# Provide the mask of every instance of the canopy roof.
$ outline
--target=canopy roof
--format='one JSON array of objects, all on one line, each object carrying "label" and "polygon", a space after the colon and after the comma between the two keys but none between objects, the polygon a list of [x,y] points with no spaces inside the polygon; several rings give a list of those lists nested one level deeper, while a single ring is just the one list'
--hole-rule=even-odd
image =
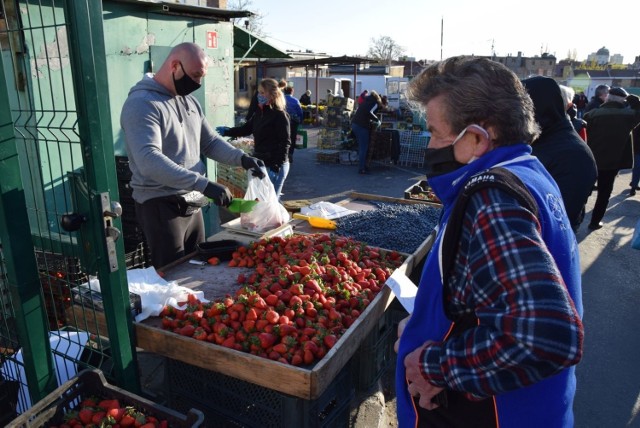
[{"label": "canopy roof", "polygon": [[291,56],[284,52],[267,43],[251,33],[238,26],[234,26],[234,41],[233,45],[234,49],[234,56],[236,59],[243,58],[276,58],[278,59],[291,58]]},{"label": "canopy roof", "polygon": [[376,62],[377,60],[369,58],[355,57],[351,57],[345,55],[345,56],[298,60],[277,62],[271,62],[261,63],[261,66],[268,67],[300,67],[322,65],[355,65],[372,62]]},{"label": "canopy roof", "polygon": [[188,16],[199,18],[203,18],[227,20],[235,18],[249,17],[254,14],[249,11],[232,10],[226,9],[177,3],[167,1],[145,0],[110,0],[122,3],[129,3],[143,7],[152,12]]}]

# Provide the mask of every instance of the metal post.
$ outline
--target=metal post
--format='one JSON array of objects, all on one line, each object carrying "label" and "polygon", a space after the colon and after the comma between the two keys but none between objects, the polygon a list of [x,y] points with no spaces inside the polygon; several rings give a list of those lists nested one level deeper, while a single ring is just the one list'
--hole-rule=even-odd
[{"label": "metal post", "polygon": [[[103,14],[100,0],[65,0],[64,5],[69,27],[69,49],[72,69],[74,77],[79,132],[84,149],[83,154],[88,186],[92,191],[91,198],[92,212],[99,212],[98,218],[88,218],[87,228],[93,236],[92,242],[98,243],[90,250],[96,254],[98,276],[100,280],[114,367],[114,375],[119,385],[133,392],[139,392],[139,380],[135,349],[132,319],[124,258],[124,249],[122,239],[116,242],[118,269],[111,269],[105,235],[103,208],[103,196],[106,191],[117,196],[117,178],[115,172],[115,159],[111,123],[105,47],[103,29]],[[120,219],[114,225],[121,228]]]}]

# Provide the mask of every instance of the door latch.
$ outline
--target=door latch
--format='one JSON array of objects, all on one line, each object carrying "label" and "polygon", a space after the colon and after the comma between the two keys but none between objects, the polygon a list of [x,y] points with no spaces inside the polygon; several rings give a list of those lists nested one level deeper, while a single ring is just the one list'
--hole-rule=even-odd
[{"label": "door latch", "polygon": [[103,217],[105,240],[110,269],[111,273],[118,270],[118,263],[115,243],[119,238],[121,234],[121,231],[113,225],[113,219],[122,216],[122,207],[119,202],[110,200],[109,193],[105,192],[100,194]]}]

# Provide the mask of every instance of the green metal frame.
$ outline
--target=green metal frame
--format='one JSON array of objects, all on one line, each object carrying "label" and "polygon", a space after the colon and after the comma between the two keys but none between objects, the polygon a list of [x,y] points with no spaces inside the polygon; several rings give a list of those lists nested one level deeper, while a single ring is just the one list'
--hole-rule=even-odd
[{"label": "green metal frame", "polygon": [[[0,83],[0,123],[0,168],[2,175],[0,182],[0,234],[7,271],[7,280],[12,299],[20,304],[15,306],[15,318],[17,331],[23,350],[25,375],[33,398],[38,401],[55,389],[57,385],[48,337],[47,319],[42,298],[40,280],[33,247],[29,222],[20,171],[20,165],[14,132],[14,126],[10,109],[9,96],[6,85]],[[0,65],[0,82],[7,82],[4,70]]]},{"label": "green metal frame", "polygon": [[[71,64],[77,84],[75,88],[79,130],[84,150],[85,177],[89,188],[95,192],[90,195],[90,202],[93,206],[92,213],[102,213],[101,193],[108,192],[117,199],[117,185],[107,78],[106,53],[104,49],[103,18],[101,2],[97,0],[84,1],[66,0],[64,6],[69,25],[68,35]],[[91,248],[90,242],[83,242],[83,250],[96,255],[98,277],[99,277],[114,365],[114,373],[117,383],[130,391],[139,392],[139,381],[132,320],[124,259],[124,248],[122,240],[116,241],[118,270],[113,270],[108,261],[109,257],[105,239],[104,216],[94,215],[89,217],[85,227],[93,236],[89,241],[102,244]],[[115,226],[121,229],[121,223],[116,219]]]},{"label": "green metal frame", "polygon": [[[57,377],[65,379],[64,369],[55,366],[54,356],[80,364],[109,369],[108,377],[127,390],[138,393],[140,389],[123,243],[106,236],[106,225],[121,229],[121,221],[103,213],[111,208],[105,203],[118,198],[103,28],[103,10],[100,0],[45,0],[38,3],[13,0],[1,3],[5,25],[1,35],[9,44],[9,49],[1,50],[0,73],[0,238],[5,263],[11,310],[0,315],[14,320],[16,341],[0,332],[0,339],[10,338],[14,352],[20,350],[22,358],[17,360],[12,352],[6,355],[7,363],[19,371],[16,378],[28,391],[29,397],[19,396],[20,404],[34,403],[57,387]],[[75,343],[83,351],[81,356],[67,356],[64,347],[53,346],[49,339],[49,329],[93,331],[97,336],[88,343]],[[73,291],[95,274],[99,278],[104,312],[100,313],[91,305],[73,300]],[[72,210],[83,215],[88,219],[77,232],[62,231],[58,223],[62,215]],[[107,329],[90,330],[88,321],[99,316],[106,318]],[[69,315],[68,310],[80,304],[82,315]],[[108,349],[103,338],[108,333]],[[68,45],[68,58],[64,52]]]}]

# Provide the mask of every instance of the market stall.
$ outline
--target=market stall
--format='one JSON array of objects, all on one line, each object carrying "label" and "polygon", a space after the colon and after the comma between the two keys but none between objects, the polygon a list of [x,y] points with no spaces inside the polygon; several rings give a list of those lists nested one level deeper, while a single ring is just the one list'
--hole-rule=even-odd
[{"label": "market stall", "polygon": [[[243,349],[205,340],[198,340],[166,328],[166,318],[155,316],[135,324],[137,347],[167,357],[166,379],[170,406],[178,410],[194,407],[203,411],[207,418],[217,415],[248,426],[310,426],[318,423],[321,413],[339,419],[348,417],[349,404],[355,385],[371,385],[371,378],[380,375],[382,367],[364,364],[353,377],[351,363],[365,345],[371,361],[376,361],[375,355],[388,349],[388,342],[380,339],[390,337],[389,330],[384,326],[385,312],[394,298],[383,277],[375,294],[370,293],[371,300],[344,330],[336,331],[336,341],[310,362],[283,361],[270,355],[253,354]],[[210,237],[208,241],[236,241],[246,246],[243,254],[258,255],[257,246],[274,242],[283,246],[287,240],[295,240],[308,246],[329,248],[326,257],[341,253],[346,265],[350,265],[347,259],[359,258],[358,252],[377,258],[397,257],[396,271],[408,276],[425,256],[431,245],[430,234],[425,230],[413,252],[400,253],[380,245],[371,248],[359,242],[341,252],[335,245],[349,245],[351,239],[339,236],[340,230],[317,229],[304,220],[295,220],[260,235],[242,229],[236,221],[228,222],[220,233]],[[162,269],[164,279],[203,293],[206,299],[221,301],[227,296],[238,296],[245,283],[239,284],[238,277],[249,278],[256,268],[232,266],[236,257],[218,264],[199,263],[207,258],[195,252]],[[438,205],[415,201],[352,193],[340,205],[359,214],[381,210],[381,203],[408,207],[430,207],[437,211]],[[347,217],[335,220],[347,229]],[[242,408],[252,408],[255,413],[245,412]],[[306,287],[300,294],[310,293]],[[230,402],[223,397],[234,397]],[[399,229],[398,234],[407,233]]]}]

